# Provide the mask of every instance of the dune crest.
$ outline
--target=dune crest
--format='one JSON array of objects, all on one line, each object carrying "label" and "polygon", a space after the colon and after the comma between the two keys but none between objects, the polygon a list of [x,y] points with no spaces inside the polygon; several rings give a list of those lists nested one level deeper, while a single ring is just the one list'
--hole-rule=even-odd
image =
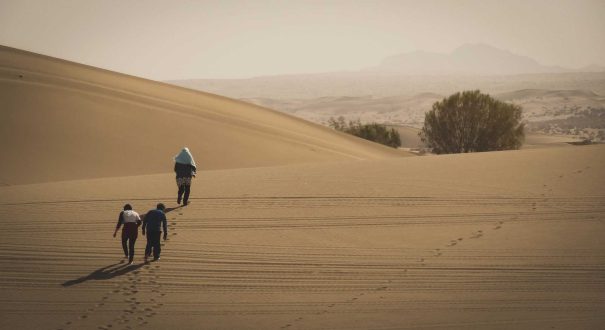
[{"label": "dune crest", "polygon": [[3,119],[0,123],[0,138],[5,146],[0,161],[0,181],[3,185],[89,178],[161,173],[171,171],[171,157],[183,146],[188,146],[200,160],[201,169],[220,169],[267,166],[324,161],[360,159],[379,159],[406,155],[400,152],[356,138],[268,109],[212,94],[182,88],[6,47],[0,45],[0,99]]}]

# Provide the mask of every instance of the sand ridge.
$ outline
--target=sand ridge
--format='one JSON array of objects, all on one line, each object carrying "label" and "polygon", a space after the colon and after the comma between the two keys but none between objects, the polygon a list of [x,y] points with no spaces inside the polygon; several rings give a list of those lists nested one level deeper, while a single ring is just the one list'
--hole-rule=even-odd
[{"label": "sand ridge", "polygon": [[186,145],[200,158],[201,169],[235,168],[357,159],[380,159],[410,155],[268,109],[219,96],[125,75],[1,46],[0,51],[0,81],[3,119],[0,123],[0,136],[6,147],[1,157],[0,182],[4,185],[90,178],[161,173],[171,166],[171,157]]}]

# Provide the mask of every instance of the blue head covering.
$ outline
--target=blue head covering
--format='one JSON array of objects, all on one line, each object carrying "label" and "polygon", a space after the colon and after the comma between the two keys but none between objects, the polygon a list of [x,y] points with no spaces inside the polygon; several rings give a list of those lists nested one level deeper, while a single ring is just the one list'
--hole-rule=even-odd
[{"label": "blue head covering", "polygon": [[187,147],[184,147],[179,154],[174,157],[175,162],[182,164],[186,164],[195,166],[196,168],[196,165],[192,155]]}]

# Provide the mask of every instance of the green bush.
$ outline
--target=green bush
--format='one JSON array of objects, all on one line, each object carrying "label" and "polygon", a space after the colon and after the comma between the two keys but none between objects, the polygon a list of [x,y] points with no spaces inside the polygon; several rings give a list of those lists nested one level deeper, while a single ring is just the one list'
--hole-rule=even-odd
[{"label": "green bush", "polygon": [[343,116],[336,118],[330,118],[328,122],[329,126],[339,131],[354,135],[361,138],[382,144],[390,147],[397,148],[401,146],[401,141],[399,133],[394,129],[388,129],[385,125],[374,123],[366,124],[362,124],[359,120],[346,122]]},{"label": "green bush", "polygon": [[424,126],[419,134],[422,140],[434,153],[441,154],[474,152],[519,149],[524,139],[524,125],[521,121],[522,111],[520,106],[499,101],[486,94],[482,94],[477,90],[453,94],[439,102],[434,103],[431,110],[425,114]]}]

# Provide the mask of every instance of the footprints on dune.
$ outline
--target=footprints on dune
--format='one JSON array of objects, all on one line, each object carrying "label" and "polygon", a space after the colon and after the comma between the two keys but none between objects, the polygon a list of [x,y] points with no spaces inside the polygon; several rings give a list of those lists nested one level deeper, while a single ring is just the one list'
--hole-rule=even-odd
[{"label": "footprints on dune", "polygon": [[[430,255],[420,256],[415,259],[416,268],[426,266],[427,262],[431,262],[431,258],[439,258],[446,254],[448,250],[464,244],[468,241],[480,239],[489,234],[491,230],[492,234],[503,228],[505,221],[501,220],[493,224],[491,228],[478,229],[470,233],[469,236],[456,237],[455,239],[451,239],[444,247],[432,249]],[[343,301],[336,303],[331,303],[327,305],[322,309],[313,314],[320,315],[326,314],[340,307],[360,303],[360,301],[364,301],[363,297],[367,294],[381,300],[385,299],[386,294],[383,293],[389,291],[389,285],[382,285],[372,289],[368,289],[353,296]],[[295,323],[302,321],[302,316],[280,327],[280,329],[297,328]],[[400,276],[405,277],[408,273],[408,269],[402,269]],[[519,219],[519,215],[515,215],[508,220],[515,221]],[[414,266],[409,269],[414,271]],[[533,207],[536,207],[535,202]],[[406,262],[409,263],[409,258]]]},{"label": "footprints on dune", "polygon": [[299,317],[297,318],[291,323],[289,323],[279,328],[282,329],[286,329],[292,327],[293,325],[292,323],[299,322],[303,320],[303,318],[301,317]]},{"label": "footprints on dune", "polygon": [[[172,221],[168,223],[169,231],[170,232],[169,236],[176,236],[177,234],[175,231],[175,230],[177,223],[175,220],[176,220],[176,217],[172,217],[171,220]],[[183,215],[183,213],[181,212],[177,213],[180,215]]]},{"label": "footprints on dune", "polygon": [[[57,330],[65,330],[71,327],[74,323],[74,321],[85,321],[95,312],[99,309],[103,308],[106,304],[107,300],[109,300],[110,295],[115,294],[116,289],[112,289],[104,294],[101,298],[99,302],[94,305],[94,307],[87,308],[85,312],[77,316],[75,320],[68,321],[64,323],[61,327],[57,328]],[[120,285],[115,283],[114,287],[118,287]],[[106,329],[108,328],[103,328]]]},{"label": "footprints on dune", "polygon": [[446,245],[446,247],[451,247],[456,245],[464,239],[462,238],[458,238],[454,240],[451,240],[449,244]]},{"label": "footprints on dune", "polygon": [[[125,266],[137,268],[119,277],[115,277],[120,281],[113,285],[99,300],[94,306],[89,308],[75,319],[66,322],[55,330],[67,330],[79,328],[85,328],[80,322],[90,322],[91,315],[104,309],[118,308],[119,315],[105,324],[100,325],[92,329],[103,330],[133,330],[146,326],[164,305],[161,301],[166,295],[163,289],[160,276],[158,272],[160,267],[157,263],[147,263],[143,265]],[[168,225],[170,236],[176,236],[175,228],[177,224],[176,217],[172,217]],[[180,211],[178,215],[184,215]],[[146,297],[143,300],[141,296]],[[115,315],[115,311],[111,313]]]},{"label": "footprints on dune", "polygon": [[586,170],[590,169],[590,166],[585,167],[584,169],[580,169],[573,172],[575,174],[580,174],[584,172],[584,170]]},{"label": "footprints on dune", "polygon": [[[448,250],[464,244],[467,241],[480,239],[487,235],[488,237],[490,231],[499,231],[504,225],[506,221],[498,221],[489,228],[485,228],[476,230],[470,233],[469,236],[456,237],[455,239],[451,239],[444,247],[432,249],[430,255],[420,256],[415,259],[415,263],[416,267],[423,267],[434,258],[439,258],[446,254]],[[365,296],[369,296],[381,300],[385,299],[386,294],[383,293],[389,291],[389,285],[381,285],[373,289],[369,289],[351,296],[347,299],[336,303],[330,303],[324,306],[324,308],[315,312],[314,315],[322,315],[335,312],[339,307],[348,306],[352,304],[358,304],[362,301],[366,301]],[[297,322],[303,321],[303,317],[299,317],[280,327],[280,329],[299,328],[305,328],[300,325],[297,326]],[[408,269],[402,269],[401,276],[405,277],[408,273]],[[518,216],[514,216],[509,220],[514,221],[518,219]]]},{"label": "footprints on dune", "polygon": [[[151,278],[147,277],[141,278],[141,271],[137,270],[127,275],[127,280],[121,283],[119,291],[120,295],[124,297],[123,302],[127,307],[122,310],[120,315],[104,326],[99,326],[98,330],[105,330],[117,328],[122,329],[135,329],[148,324],[148,320],[157,314],[154,310],[159,307],[155,302],[154,298],[143,301],[140,299],[138,293],[141,291],[148,293],[150,284],[152,288],[152,292],[157,291],[157,287],[161,287],[158,283],[159,276],[152,271],[153,269],[149,263],[142,267],[148,270],[147,274],[151,274]],[[144,284],[140,291],[139,286]],[[157,269],[159,265],[153,265]]]},{"label": "footprints on dune", "polygon": [[[590,166],[583,167],[585,168],[575,170],[572,172],[571,173],[572,176],[581,174],[590,169],[591,169],[591,166]],[[563,179],[565,176],[564,174],[560,174],[558,177],[559,180]],[[545,183],[542,187],[547,188],[547,186]],[[553,191],[552,189],[548,189],[548,192],[552,192]],[[542,195],[544,195],[543,193]]]},{"label": "footprints on dune", "polygon": [[[579,169],[575,170],[570,174],[582,174],[583,172],[588,170],[592,168],[590,166],[586,166],[586,167]],[[563,175],[562,173],[560,176],[559,174],[559,179],[561,179],[565,177],[564,173]]]},{"label": "footprints on dune", "polygon": [[[446,249],[451,248],[460,244],[464,241],[464,237],[459,237],[452,240],[444,246]],[[482,238],[485,234],[484,230],[478,230],[471,233],[468,239],[477,239]],[[445,252],[440,247],[432,251],[432,257],[438,257],[442,256]],[[499,221],[490,229],[497,230],[501,229],[504,224],[504,221]],[[425,258],[420,258],[418,261],[424,266]],[[517,215],[510,220],[514,220],[519,219]]]},{"label": "footprints on dune", "polygon": [[[148,272],[142,272],[138,269],[128,274],[124,280],[117,284],[118,288],[110,291],[110,293],[102,298],[103,301],[108,299],[109,295],[112,297],[122,296],[122,304],[127,306],[120,311],[121,314],[106,324],[97,327],[98,330],[123,329],[127,330],[139,328],[148,324],[150,319],[157,315],[157,309],[164,305],[156,302],[163,293],[159,275],[156,273],[159,266],[148,263],[141,267]],[[139,293],[144,292],[147,299],[141,300]],[[151,298],[147,298],[149,293],[153,294]],[[105,305],[105,301],[96,305]]]},{"label": "footprints on dune", "polygon": [[[366,296],[366,294],[370,295],[373,293],[377,293],[385,291],[390,287],[383,285],[373,289],[369,289],[365,292],[360,292],[349,298],[345,300],[338,302],[333,302],[325,305],[324,309],[317,311],[312,314],[317,315],[322,315],[330,313],[336,308],[343,306],[347,306],[355,303],[359,301],[362,297]],[[304,317],[299,317],[280,327],[280,329],[287,329],[294,326],[298,322],[302,321]],[[380,296],[380,300],[384,298],[384,296]],[[387,283],[391,283],[390,279]]]},{"label": "footprints on dune", "polygon": [[[574,170],[570,173],[571,176],[580,175],[591,168],[590,166],[586,166],[586,167],[580,169]],[[547,185],[548,184],[543,184],[542,187],[544,191],[544,192],[540,194],[540,195],[544,197],[548,194],[547,193],[552,195],[553,191],[554,190]],[[566,177],[566,174],[561,174],[557,176],[559,181]],[[535,206],[535,202],[532,208],[535,212],[536,209]]]}]

